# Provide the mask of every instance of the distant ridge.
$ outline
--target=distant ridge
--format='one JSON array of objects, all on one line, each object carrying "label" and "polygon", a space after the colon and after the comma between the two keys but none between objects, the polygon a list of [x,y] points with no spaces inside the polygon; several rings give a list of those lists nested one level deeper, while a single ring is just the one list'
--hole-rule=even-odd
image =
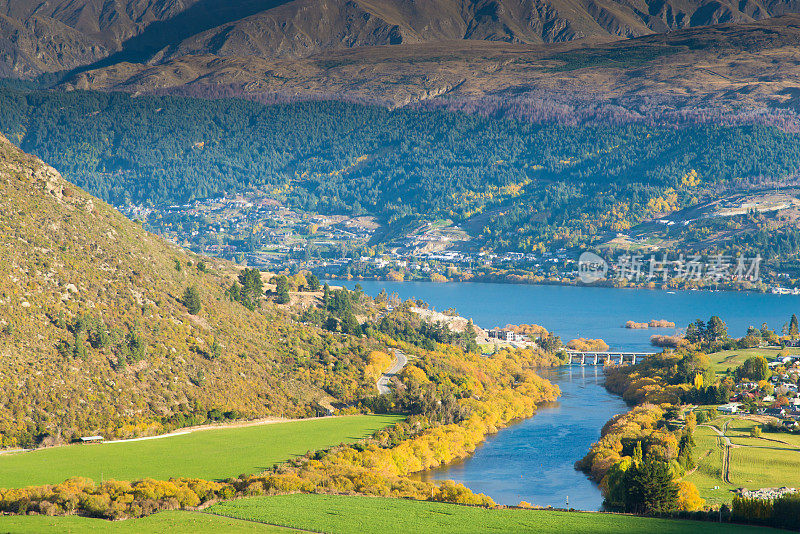
[{"label": "distant ridge", "polygon": [[304,58],[331,51],[387,45],[441,43],[461,40],[502,42],[513,44],[536,44],[575,41],[604,42],[721,23],[743,23],[800,12],[800,0],[769,0],[765,2],[720,0],[709,2],[698,0],[347,0],[119,0],[0,0],[0,76],[28,78],[42,73],[111,66],[125,62],[156,64],[188,56],[254,57],[266,60]]},{"label": "distant ridge", "polygon": [[330,51],[299,59],[265,59],[253,56],[184,55],[155,65],[124,63],[83,73],[67,81],[66,88],[112,90],[136,93],[171,92],[201,96],[271,95],[277,99],[341,98],[400,106],[418,102],[496,99],[506,106],[527,95],[571,105],[607,103],[638,107],[642,104],[670,108],[723,108],[737,110],[764,107],[797,107],[800,82],[800,15],[791,15],[743,24],[721,24],[604,43],[575,42],[539,45],[468,40],[386,46],[362,47],[346,51]]}]

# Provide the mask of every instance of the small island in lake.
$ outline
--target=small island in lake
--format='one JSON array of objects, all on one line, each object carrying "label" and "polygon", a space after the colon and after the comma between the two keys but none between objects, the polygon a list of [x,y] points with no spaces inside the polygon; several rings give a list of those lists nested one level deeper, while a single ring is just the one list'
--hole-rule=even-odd
[{"label": "small island in lake", "polygon": [[675,328],[675,323],[673,322],[662,319],[659,320],[653,319],[648,322],[638,322],[631,320],[627,321],[624,327],[628,329],[637,329],[660,328]]}]

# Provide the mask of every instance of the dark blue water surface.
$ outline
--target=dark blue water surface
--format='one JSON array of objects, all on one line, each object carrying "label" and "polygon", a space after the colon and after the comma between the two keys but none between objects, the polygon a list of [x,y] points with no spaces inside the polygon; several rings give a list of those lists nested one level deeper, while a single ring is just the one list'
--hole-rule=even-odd
[{"label": "dark blue water surface", "polygon": [[[577,337],[602,338],[615,350],[653,350],[648,339],[655,333],[672,334],[678,329],[629,330],[621,327],[628,320],[643,322],[653,319],[668,319],[681,328],[696,319],[717,315],[727,322],[731,335],[742,336],[749,325],[760,326],[763,321],[778,331],[793,313],[800,313],[800,297],[768,294],[691,291],[670,293],[662,291],[473,283],[429,283],[365,281],[360,283],[368,294],[375,296],[383,289],[404,298],[420,298],[439,310],[455,307],[462,316],[471,317],[477,325],[487,328],[509,324],[539,324],[561,336],[566,341]],[[453,480],[464,483],[474,491],[485,493],[501,504],[516,504],[523,500],[541,506],[566,507],[588,510],[598,510],[603,503],[598,487],[573,466],[599,437],[601,428],[612,416],[628,410],[622,399],[604,390],[602,368],[573,366],[541,371],[543,375],[561,388],[562,394],[558,402],[542,407],[534,417],[511,426],[490,437],[466,461],[422,474],[421,478],[429,480]],[[352,289],[356,282],[345,282]]]},{"label": "dark blue water surface", "polygon": [[596,485],[581,472],[574,469],[574,464],[600,436],[600,429],[613,415],[627,411],[627,407],[620,397],[608,394],[602,386],[602,368],[593,366],[574,366],[540,371],[542,375],[558,385],[563,393],[558,402],[542,406],[534,417],[513,425],[488,438],[471,457],[460,463],[425,473],[419,478],[426,480],[455,480],[478,492],[485,493],[501,504],[517,504],[523,500],[540,506],[569,507],[585,510],[599,510],[602,504],[602,497]]},{"label": "dark blue water surface", "polygon": [[[646,322],[652,319],[667,319],[682,328],[699,317],[706,321],[711,315],[718,315],[728,324],[730,335],[738,337],[745,335],[748,325],[759,327],[763,321],[778,332],[794,312],[800,315],[800,296],[763,294],[746,292],[683,291],[669,292],[657,290],[600,288],[588,287],[522,285],[487,283],[449,283],[360,281],[367,294],[375,296],[383,289],[404,299],[415,298],[421,299],[440,311],[453,307],[463,316],[472,318],[476,325],[486,328],[511,324],[538,324],[561,336],[565,342],[576,337],[602,338],[615,350],[651,350],[649,339],[652,334],[673,334],[676,329],[629,330],[621,327],[628,321]],[[331,284],[354,287],[357,282],[332,281]]]}]

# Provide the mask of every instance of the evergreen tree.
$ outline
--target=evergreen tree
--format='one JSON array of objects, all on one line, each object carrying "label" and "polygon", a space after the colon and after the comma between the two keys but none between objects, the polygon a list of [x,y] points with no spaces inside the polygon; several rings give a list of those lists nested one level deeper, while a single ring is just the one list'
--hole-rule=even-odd
[{"label": "evergreen tree", "polygon": [[706,340],[711,343],[723,340],[729,337],[726,324],[717,316],[712,316],[709,320],[706,329]]},{"label": "evergreen tree", "polygon": [[800,335],[800,331],[798,325],[798,319],[796,315],[792,314],[789,325],[788,334],[794,339]]},{"label": "evergreen tree", "polygon": [[624,479],[625,511],[630,513],[649,514],[668,512],[677,509],[678,488],[672,477],[667,463],[657,459],[648,454],[644,461],[632,465],[625,473]]},{"label": "evergreen tree", "polygon": [[685,338],[691,343],[698,343],[703,342],[706,336],[706,325],[704,321],[697,319],[696,321],[688,326],[686,331]]},{"label": "evergreen tree", "polygon": [[748,380],[759,381],[768,379],[771,374],[767,360],[762,356],[754,356],[749,358],[740,366],[736,369],[734,374],[737,380]]},{"label": "evergreen tree", "polygon": [[255,268],[245,268],[239,275],[238,279],[243,288],[244,293],[253,300],[257,300],[263,294],[263,284],[260,271]]},{"label": "evergreen tree", "polygon": [[196,286],[192,285],[186,288],[184,292],[182,301],[190,314],[195,315],[200,312],[202,304],[199,291]]},{"label": "evergreen tree", "polygon": [[476,342],[477,334],[475,330],[474,325],[472,319],[469,319],[467,324],[462,334],[462,344],[465,350],[469,352],[477,352],[479,347]]},{"label": "evergreen tree", "polygon": [[689,469],[693,468],[695,464],[693,456],[693,449],[695,445],[692,433],[686,432],[681,437],[679,444],[678,463],[685,469]]},{"label": "evergreen tree", "polygon": [[353,313],[348,312],[343,315],[341,326],[343,332],[348,334],[355,335],[360,337],[362,333],[361,327]]},{"label": "evergreen tree", "polygon": [[642,446],[641,441],[637,441],[633,453],[632,457],[634,465],[638,466],[642,463],[643,455]]},{"label": "evergreen tree", "polygon": [[282,275],[277,277],[275,281],[276,287],[276,295],[275,302],[279,304],[285,304],[290,302],[288,279],[286,276]]},{"label": "evergreen tree", "polygon": [[317,276],[313,274],[311,274],[307,279],[308,286],[310,291],[317,292],[320,288],[320,284],[319,280]]}]

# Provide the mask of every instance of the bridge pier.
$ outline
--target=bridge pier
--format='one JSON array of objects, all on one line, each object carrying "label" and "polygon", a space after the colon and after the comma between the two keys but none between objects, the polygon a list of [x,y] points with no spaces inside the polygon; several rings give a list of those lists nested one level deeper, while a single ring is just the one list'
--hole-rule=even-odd
[{"label": "bridge pier", "polygon": [[618,351],[616,352],[603,352],[595,351],[589,352],[571,351],[567,351],[569,365],[579,365],[583,366],[588,365],[609,365],[616,364],[621,366],[629,363],[633,365],[642,361],[647,357],[657,353],[647,353],[625,352]]}]

